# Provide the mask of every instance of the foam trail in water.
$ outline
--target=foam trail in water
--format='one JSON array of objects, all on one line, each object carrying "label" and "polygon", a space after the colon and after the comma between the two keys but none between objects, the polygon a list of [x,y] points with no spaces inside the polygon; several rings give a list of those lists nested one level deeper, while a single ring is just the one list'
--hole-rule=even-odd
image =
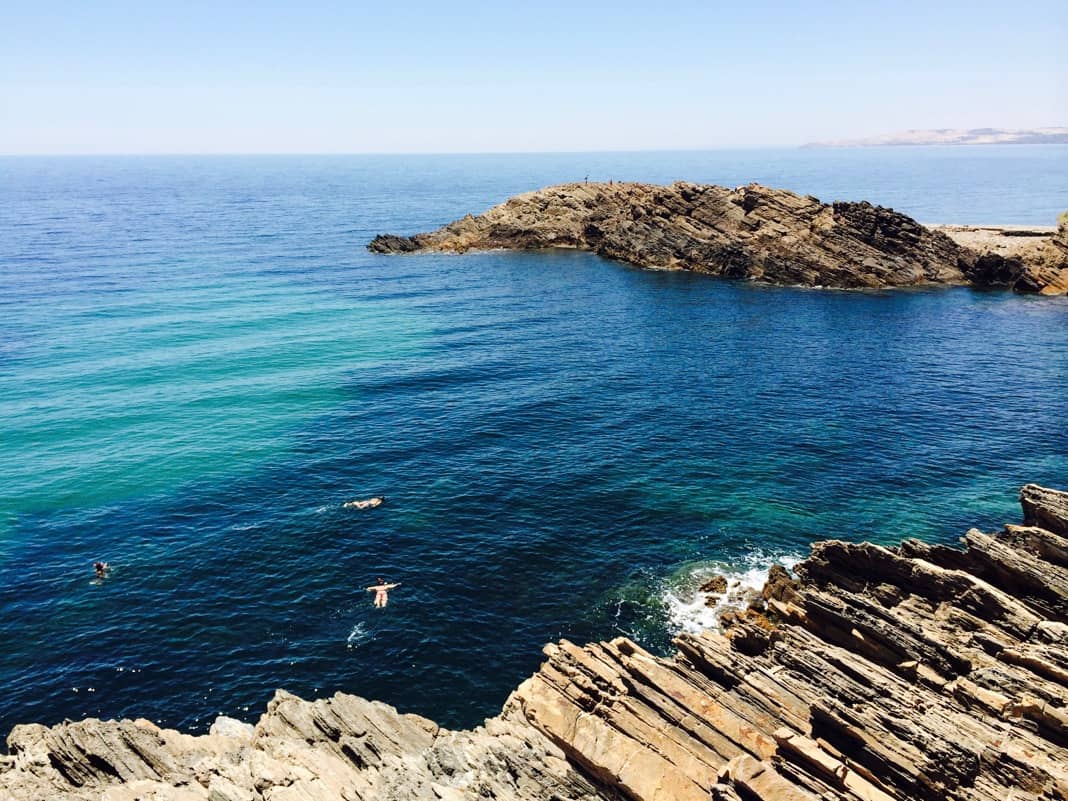
[{"label": "foam trail in water", "polygon": [[[696,633],[706,629],[718,629],[720,615],[728,609],[745,607],[753,597],[758,596],[766,581],[770,565],[778,563],[790,570],[800,561],[800,557],[788,554],[773,554],[758,550],[745,557],[740,563],[708,562],[692,564],[672,578],[664,592],[663,599],[666,606],[672,631]],[[718,594],[702,592],[700,587],[715,575],[722,575],[727,581],[726,593]]]},{"label": "foam trail in water", "polygon": [[356,624],[350,632],[347,638],[347,647],[353,649],[358,647],[372,638],[372,634],[368,632],[363,622]]}]

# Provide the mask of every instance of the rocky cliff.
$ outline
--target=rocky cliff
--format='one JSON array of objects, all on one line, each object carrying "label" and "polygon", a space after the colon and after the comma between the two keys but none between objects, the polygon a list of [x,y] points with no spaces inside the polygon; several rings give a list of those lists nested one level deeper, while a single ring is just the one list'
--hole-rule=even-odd
[{"label": "rocky cliff", "polygon": [[547,662],[509,698],[501,714],[472,731],[450,732],[421,717],[348,695],[307,702],[280,690],[255,727],[220,717],[208,735],[195,737],[159,728],[147,721],[82,721],[55,726],[23,725],[12,730],[0,770],[0,798],[127,801],[296,801],[300,799],[465,799],[685,801],[864,801],[970,799],[986,801],[1068,799],[1068,494],[1030,485],[1020,491],[1025,521],[995,534],[968,531],[961,550],[909,540],[895,548],[832,541],[819,542],[793,576],[774,568],[759,602],[724,617],[722,630],[680,635],[674,657],[655,657],[625,638],[581,647],[565,642],[546,647]]},{"label": "rocky cliff", "polygon": [[1024,291],[1055,293],[1068,292],[1068,252],[1052,251],[1034,264],[1026,258],[1019,268],[1003,266],[995,254],[994,263],[978,264],[981,253],[890,209],[863,202],[823,203],[816,198],[754,184],[734,189],[680,182],[667,186],[633,183],[565,184],[518,195],[478,216],[467,216],[436,231],[412,236],[379,235],[367,247],[381,253],[561,247],[584,249],[647,268],[690,270],[724,277],[788,285],[858,288],[967,284],[1007,286]]}]

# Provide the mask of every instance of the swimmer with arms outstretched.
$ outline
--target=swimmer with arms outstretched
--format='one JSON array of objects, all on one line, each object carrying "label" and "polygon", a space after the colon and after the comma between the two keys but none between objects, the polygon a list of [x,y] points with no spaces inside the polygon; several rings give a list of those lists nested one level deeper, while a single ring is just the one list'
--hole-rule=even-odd
[{"label": "swimmer with arms outstretched", "polygon": [[375,591],[374,607],[378,608],[384,608],[388,603],[388,591],[400,585],[399,583],[386,584],[380,576],[377,584],[366,588],[367,591]]},{"label": "swimmer with arms outstretched", "polygon": [[374,508],[382,504],[385,500],[384,496],[377,496],[369,499],[350,501],[343,504],[343,508],[348,508],[365,509]]}]

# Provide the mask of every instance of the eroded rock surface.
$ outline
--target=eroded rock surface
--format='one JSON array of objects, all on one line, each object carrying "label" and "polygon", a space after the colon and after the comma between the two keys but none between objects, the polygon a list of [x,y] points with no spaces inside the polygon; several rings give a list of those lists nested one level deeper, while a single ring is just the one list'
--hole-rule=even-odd
[{"label": "eroded rock surface", "polygon": [[374,252],[397,253],[427,250],[457,252],[491,249],[579,248],[648,268],[690,270],[725,277],[788,285],[871,288],[974,283],[1051,294],[1068,292],[1068,254],[1050,246],[1048,257],[1010,264],[996,254],[980,262],[985,253],[959,244],[943,232],[927,228],[905,215],[864,202],[821,203],[818,199],[756,184],[735,188],[679,182],[668,186],[633,183],[564,184],[518,195],[478,216],[467,216],[436,231],[412,236],[380,235],[367,246]]},{"label": "eroded rock surface", "polygon": [[307,702],[280,690],[255,728],[222,718],[206,736],[189,736],[143,721],[83,721],[55,726],[19,725],[8,738],[10,755],[0,760],[0,799],[79,801],[296,801],[300,799],[501,799],[675,801],[830,801],[1068,799],[1068,494],[1028,484],[1020,493],[1025,521],[994,534],[968,531],[961,550],[909,540],[894,548],[834,541],[818,542],[792,576],[780,567],[751,607],[724,616],[722,631],[679,635],[673,658],[656,657],[625,638],[580,647],[566,641],[546,647],[547,662],[507,700],[501,714],[473,731],[452,732],[383,704],[345,695]]},{"label": "eroded rock surface", "polygon": [[525,721],[500,716],[471,731],[451,732],[420,716],[401,714],[387,705],[344,694],[309,702],[279,690],[256,726],[245,729],[236,721],[214,726],[208,735],[192,736],[160,728],[147,721],[82,721],[49,728],[37,725],[17,726],[7,740],[11,755],[0,769],[0,799],[75,801],[293,801],[313,799],[379,799],[423,801],[463,799],[571,799],[585,801],[615,797],[598,790],[566,761],[561,751]]},{"label": "eroded rock surface", "polygon": [[963,248],[973,251],[976,255],[974,265],[968,272],[969,277],[976,285],[1049,295],[1060,295],[1068,293],[1068,211],[1060,216],[1058,227],[941,225],[931,227],[947,235]]}]

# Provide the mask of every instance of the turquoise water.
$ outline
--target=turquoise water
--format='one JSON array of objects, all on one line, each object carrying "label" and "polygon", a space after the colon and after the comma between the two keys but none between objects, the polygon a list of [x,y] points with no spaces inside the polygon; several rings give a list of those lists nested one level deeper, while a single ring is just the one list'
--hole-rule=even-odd
[{"label": "turquoise water", "polygon": [[[695,611],[685,605],[696,576],[714,568],[742,572],[803,555],[808,541],[826,537],[952,541],[972,524],[992,528],[1017,518],[1016,489],[1025,481],[1068,484],[1068,301],[961,290],[855,293],[770,288],[638,270],[577,252],[378,256],[363,249],[374,233],[421,231],[539,185],[580,177],[770,183],[830,199],[871,199],[931,222],[1051,223],[1068,204],[1068,147],[444,157],[82,158],[0,160],[0,677],[7,689],[0,725],[84,716],[143,716],[197,731],[219,712],[253,718],[277,686],[311,697],[343,690],[373,696],[458,726],[494,712],[514,685],[537,667],[542,643],[563,636],[580,641],[625,633],[660,651]],[[402,583],[387,611],[374,611],[363,588],[381,575]],[[342,509],[344,500],[385,493],[387,505],[365,514]],[[90,581],[93,560],[108,559],[116,571],[102,586]]]}]

